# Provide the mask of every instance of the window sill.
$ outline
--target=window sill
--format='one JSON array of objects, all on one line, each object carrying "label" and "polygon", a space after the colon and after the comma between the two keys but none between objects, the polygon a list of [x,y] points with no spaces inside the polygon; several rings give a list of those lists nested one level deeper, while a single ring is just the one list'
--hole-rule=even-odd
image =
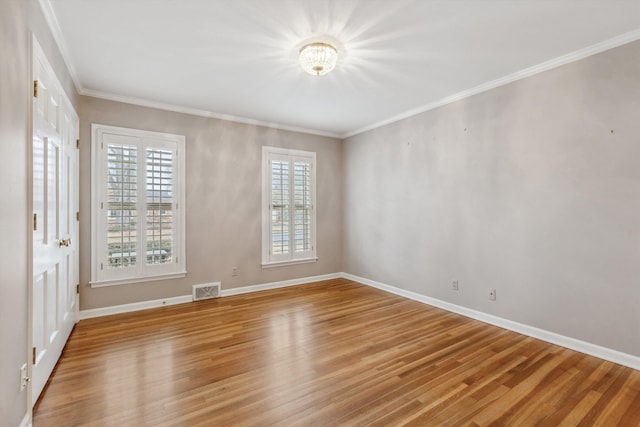
[{"label": "window sill", "polygon": [[264,263],[261,264],[263,268],[272,268],[276,267],[293,265],[300,264],[317,262],[319,257],[313,257],[311,258],[307,258],[291,260],[279,261]]},{"label": "window sill", "polygon": [[89,282],[91,288],[95,288],[112,286],[145,282],[171,279],[182,278],[186,277],[187,273],[185,270],[181,272],[173,273],[150,276],[138,277],[114,280],[92,281]]}]

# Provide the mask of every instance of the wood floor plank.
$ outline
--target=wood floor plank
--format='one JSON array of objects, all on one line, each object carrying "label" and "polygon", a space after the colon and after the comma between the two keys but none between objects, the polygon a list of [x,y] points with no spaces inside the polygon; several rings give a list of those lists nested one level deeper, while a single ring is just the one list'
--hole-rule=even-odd
[{"label": "wood floor plank", "polygon": [[640,372],[343,279],[335,280],[79,321],[34,412],[34,426],[272,426],[396,426],[495,426],[561,425],[640,426]]}]

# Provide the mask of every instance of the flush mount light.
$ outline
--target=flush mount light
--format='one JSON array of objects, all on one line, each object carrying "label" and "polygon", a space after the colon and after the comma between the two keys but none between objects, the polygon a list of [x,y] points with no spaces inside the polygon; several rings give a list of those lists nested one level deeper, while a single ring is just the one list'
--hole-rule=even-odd
[{"label": "flush mount light", "polygon": [[328,73],[334,68],[337,60],[338,52],[336,48],[330,44],[319,42],[318,42],[305,45],[300,49],[299,56],[300,63],[303,69],[310,74],[320,76]]}]

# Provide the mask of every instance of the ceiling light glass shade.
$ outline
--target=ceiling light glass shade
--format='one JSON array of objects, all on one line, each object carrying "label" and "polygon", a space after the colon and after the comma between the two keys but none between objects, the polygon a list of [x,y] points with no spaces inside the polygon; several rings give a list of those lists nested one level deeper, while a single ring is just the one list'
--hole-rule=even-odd
[{"label": "ceiling light glass shade", "polygon": [[301,48],[299,56],[300,63],[303,69],[310,74],[318,76],[326,74],[334,68],[337,60],[338,53],[336,48],[330,44],[317,42],[305,45]]}]

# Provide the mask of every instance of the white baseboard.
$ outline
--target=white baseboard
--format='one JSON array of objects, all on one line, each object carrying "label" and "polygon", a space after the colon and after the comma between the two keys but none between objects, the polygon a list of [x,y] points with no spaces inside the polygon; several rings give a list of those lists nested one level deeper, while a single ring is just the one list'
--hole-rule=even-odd
[{"label": "white baseboard", "polygon": [[297,279],[288,280],[268,283],[228,289],[223,289],[221,295],[223,296],[229,296],[274,289],[298,285],[332,279],[341,278],[343,277],[343,273],[332,273],[323,275],[313,276]]},{"label": "white baseboard", "polygon": [[[192,294],[181,296],[126,304],[78,311],[80,320],[116,314],[131,312],[148,309],[185,303],[192,301]],[[342,273],[328,274],[288,280],[248,286],[228,289],[222,289],[221,296],[223,297],[279,288],[338,278],[343,277]]]},{"label": "white baseboard", "polygon": [[19,427],[32,427],[32,416],[31,411],[27,411],[27,412],[19,425]]},{"label": "white baseboard", "polygon": [[638,370],[640,370],[640,357],[618,351],[545,330],[506,319],[433,298],[361,277],[346,273],[342,273],[341,277],[423,303],[509,330],[554,344]]},{"label": "white baseboard", "polygon": [[162,299],[152,300],[126,304],[112,306],[93,309],[83,310],[79,310],[79,318],[80,320],[110,315],[130,312],[165,306],[180,304],[192,301],[192,294]]}]

